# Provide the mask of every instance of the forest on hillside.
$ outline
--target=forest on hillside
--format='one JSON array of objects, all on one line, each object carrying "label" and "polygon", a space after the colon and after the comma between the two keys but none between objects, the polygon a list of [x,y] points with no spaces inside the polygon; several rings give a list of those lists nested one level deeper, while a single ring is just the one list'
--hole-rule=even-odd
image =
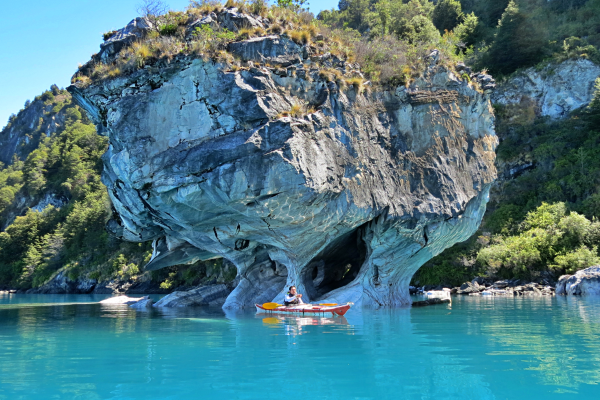
[{"label": "forest on hillside", "polygon": [[340,0],[338,10],[323,11],[317,17],[330,27],[355,30],[371,39],[387,37],[400,40],[409,44],[424,43],[434,44],[445,38],[454,45],[454,51],[463,56],[469,65],[478,70],[486,69],[497,78],[511,73],[520,68],[532,66],[546,60],[559,61],[569,57],[587,57],[598,63],[600,59],[598,48],[600,44],[600,0],[439,0],[434,2],[427,0]]},{"label": "forest on hillside", "polygon": [[[0,141],[14,131],[23,137],[11,161],[0,167],[0,286],[25,289],[41,286],[59,271],[66,271],[71,279],[151,279],[166,289],[198,283],[206,274],[206,265],[182,266],[145,274],[141,270],[151,255],[150,244],[126,243],[109,236],[103,226],[113,212],[100,175],[107,143],[65,90],[53,86],[11,117],[0,135]],[[300,42],[312,40],[312,32],[328,31],[338,40],[331,46],[344,56],[359,61],[367,78],[375,84],[394,85],[407,83],[418,70],[424,52],[438,47],[451,62],[463,61],[476,70],[487,70],[499,80],[522,68],[582,57],[600,63],[600,0],[438,0],[341,0],[337,10],[324,11],[315,17],[303,9],[304,1],[281,0],[269,7],[264,0],[230,1],[226,3],[276,19],[278,27]],[[600,195],[598,191],[600,166],[600,84],[593,104],[560,121],[518,117],[521,110],[496,106],[499,160],[513,160],[527,154],[537,167],[506,183],[494,194],[481,229],[473,238],[444,252],[421,268],[413,280],[422,284],[458,284],[477,276],[537,278],[571,272],[599,262],[600,230]],[[159,53],[165,49],[140,47],[123,51],[134,58],[124,60],[120,71],[103,67],[91,72],[93,80],[141,66],[139,51]],[[247,37],[253,33],[214,32],[206,30],[197,33],[204,49]],[[164,12],[155,39],[172,38],[183,12]],[[204,7],[219,7],[216,1],[191,1],[189,15]],[[49,203],[36,208],[48,198],[62,199],[60,207]],[[31,121],[29,111],[39,109],[39,121]],[[45,128],[52,119],[59,127],[51,132]],[[304,30],[289,28],[301,22]]]}]

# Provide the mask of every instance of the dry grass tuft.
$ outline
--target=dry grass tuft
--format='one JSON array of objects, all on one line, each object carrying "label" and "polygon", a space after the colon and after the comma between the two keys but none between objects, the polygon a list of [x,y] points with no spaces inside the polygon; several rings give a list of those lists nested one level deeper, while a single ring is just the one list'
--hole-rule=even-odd
[{"label": "dry grass tuft", "polygon": [[119,67],[115,66],[108,70],[107,75],[110,78],[114,78],[120,75],[121,73],[121,71]]},{"label": "dry grass tuft", "polygon": [[314,107],[308,108],[304,104],[300,103],[294,103],[291,107],[289,111],[284,111],[279,113],[276,118],[277,119],[285,117],[299,118],[311,113],[315,112]]},{"label": "dry grass tuft", "polygon": [[345,81],[348,86],[352,86],[356,91],[359,94],[363,93],[364,89],[365,89],[364,85],[365,81],[363,78],[359,77],[355,77],[347,79]]},{"label": "dry grass tuft", "polygon": [[270,33],[277,34],[281,34],[284,32],[284,28],[279,24],[278,23],[274,23],[269,29],[268,32]]},{"label": "dry grass tuft", "polygon": [[263,36],[267,33],[266,32],[263,28],[259,27],[254,27],[256,28],[243,28],[238,31],[237,36],[239,40],[245,40],[250,38]]},{"label": "dry grass tuft", "polygon": [[318,27],[313,24],[311,24],[307,26],[304,28],[308,31],[311,37],[311,38],[316,36],[319,32]]},{"label": "dry grass tuft", "polygon": [[296,118],[302,116],[304,109],[301,105],[297,104],[293,104],[289,112],[290,116]]},{"label": "dry grass tuft", "polygon": [[259,15],[262,17],[266,17],[267,14],[269,9],[269,5],[267,0],[252,0],[249,5],[248,8],[251,13]]},{"label": "dry grass tuft", "polygon": [[244,12],[249,11],[248,9],[246,0],[227,0],[224,6],[226,8],[238,8],[239,13],[240,12]]},{"label": "dry grass tuft", "polygon": [[[343,74],[341,71],[333,68],[324,68],[319,71],[319,77],[329,82],[335,82],[339,84],[337,85],[344,86],[345,86],[345,82]],[[341,85],[339,83],[343,82]]]},{"label": "dry grass tuft", "polygon": [[75,76],[71,81],[72,84],[74,84],[78,82],[84,87],[87,87],[91,82],[91,78],[85,75],[77,75],[79,76]]},{"label": "dry grass tuft", "polygon": [[295,30],[297,31],[293,31],[289,32],[290,38],[297,44],[301,45],[305,45],[309,43],[311,38],[311,35],[309,31],[305,30]]},{"label": "dry grass tuft", "polygon": [[224,50],[219,50],[221,51],[218,51],[214,58],[217,62],[227,64],[231,64],[234,62],[234,58],[232,54]]}]

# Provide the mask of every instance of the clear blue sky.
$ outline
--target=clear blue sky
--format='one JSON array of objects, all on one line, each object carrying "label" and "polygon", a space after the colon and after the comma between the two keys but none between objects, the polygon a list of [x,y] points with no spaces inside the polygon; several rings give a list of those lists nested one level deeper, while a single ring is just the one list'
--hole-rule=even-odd
[{"label": "clear blue sky", "polygon": [[[101,34],[109,30],[121,28],[136,16],[136,6],[142,0],[62,0],[58,1],[37,0],[4,1],[0,15],[0,103],[0,129],[6,125],[9,115],[19,111],[27,99],[32,99],[55,83],[61,88],[70,85],[70,78],[76,70],[78,64],[87,62],[93,53],[97,52],[102,41]],[[338,0],[311,0],[309,9],[316,14],[320,11],[337,7]],[[184,10],[189,0],[163,0],[174,10]]]}]

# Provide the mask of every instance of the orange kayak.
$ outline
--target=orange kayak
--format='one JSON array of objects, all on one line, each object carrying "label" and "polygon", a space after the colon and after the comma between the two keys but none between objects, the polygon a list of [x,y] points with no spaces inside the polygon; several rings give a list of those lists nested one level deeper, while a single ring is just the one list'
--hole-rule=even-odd
[{"label": "orange kayak", "polygon": [[342,305],[329,306],[311,305],[283,306],[277,307],[273,309],[267,309],[259,304],[255,304],[257,312],[264,313],[264,312],[268,313],[285,314],[314,315],[329,314],[343,316],[351,307],[352,303],[347,303]]}]

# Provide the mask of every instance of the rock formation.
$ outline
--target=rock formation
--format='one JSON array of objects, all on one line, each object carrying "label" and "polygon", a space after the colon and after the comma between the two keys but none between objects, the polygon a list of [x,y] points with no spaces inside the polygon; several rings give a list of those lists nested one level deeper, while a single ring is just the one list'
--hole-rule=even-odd
[{"label": "rock formation", "polygon": [[597,265],[578,271],[573,275],[564,275],[559,278],[559,281],[556,286],[556,294],[569,295],[592,295],[596,296],[600,295],[600,266]]},{"label": "rock formation", "polygon": [[117,296],[108,298],[99,302],[100,304],[109,305],[131,305],[141,301],[148,300],[148,296],[143,297],[139,298],[134,298],[122,295],[123,296]]},{"label": "rock formation", "polygon": [[497,85],[497,89],[492,96],[493,103],[504,105],[519,105],[525,102],[532,101],[535,106],[537,116],[548,116],[554,119],[566,117],[571,111],[589,104],[593,96],[595,79],[600,75],[600,67],[587,59],[578,59],[576,60],[568,60],[558,64],[552,62],[541,69],[533,67],[519,72]]},{"label": "rock formation", "polygon": [[232,290],[232,289],[229,285],[221,284],[212,284],[185,291],[176,291],[160,299],[154,306],[157,307],[184,307],[195,306],[218,305],[223,305]]},{"label": "rock formation", "polygon": [[129,305],[130,308],[133,308],[137,310],[144,311],[150,310],[153,304],[153,300],[149,298],[147,296]]},{"label": "rock formation", "polygon": [[[488,96],[438,63],[435,51],[428,69],[408,87],[365,91],[360,87],[343,88],[319,72],[303,47],[282,36],[274,35],[231,44],[228,50],[247,63],[245,68],[233,70],[227,65],[183,55],[164,64],[147,67],[129,75],[68,89],[110,140],[103,177],[118,217],[106,226],[116,235],[130,241],[154,240],[154,254],[146,270],[223,257],[238,268],[237,285],[225,301],[224,308],[240,308],[267,301],[281,301],[286,287],[295,284],[308,301],[344,302],[352,301],[374,306],[410,304],[408,285],[413,273],[427,260],[457,242],[467,239],[477,228],[484,213],[490,185],[496,177],[493,115]],[[329,55],[329,64],[348,73],[360,74],[359,67]],[[254,67],[252,62],[267,59],[278,67]]]}]

